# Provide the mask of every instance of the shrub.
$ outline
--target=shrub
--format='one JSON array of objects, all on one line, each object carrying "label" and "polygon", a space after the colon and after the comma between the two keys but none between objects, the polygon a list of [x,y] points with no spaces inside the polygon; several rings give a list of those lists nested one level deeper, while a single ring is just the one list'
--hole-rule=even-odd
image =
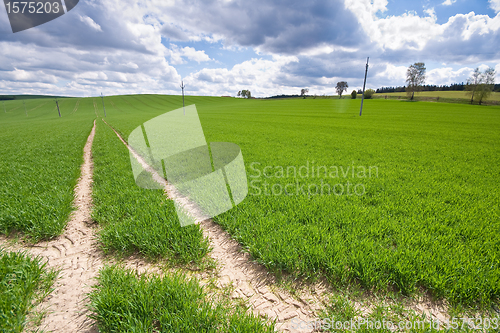
[{"label": "shrub", "polygon": [[353,90],[351,94],[351,99],[356,99],[357,95],[357,94],[356,90]]},{"label": "shrub", "polygon": [[371,89],[367,89],[365,92],[365,98],[367,99],[371,99],[373,95],[375,92],[375,90]]}]

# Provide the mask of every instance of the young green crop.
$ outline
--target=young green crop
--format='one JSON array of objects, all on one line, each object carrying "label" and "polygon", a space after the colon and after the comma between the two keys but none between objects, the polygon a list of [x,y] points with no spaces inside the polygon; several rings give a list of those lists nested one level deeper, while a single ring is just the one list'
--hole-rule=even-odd
[{"label": "young green crop", "polygon": [[[488,304],[500,297],[500,271],[498,233],[500,229],[499,209],[500,195],[497,185],[500,181],[496,167],[499,163],[500,115],[498,107],[485,107],[440,103],[414,103],[380,100],[366,101],[364,115],[358,118],[360,101],[323,99],[251,100],[190,97],[185,104],[196,104],[207,142],[233,142],[241,147],[247,170],[250,194],[240,205],[215,219],[259,261],[271,270],[282,270],[308,277],[326,276],[332,283],[343,285],[356,281],[367,288],[386,288],[390,285],[405,294],[413,294],[420,286],[454,303],[470,304],[476,302]],[[182,105],[179,97],[153,96],[112,96],[116,108],[110,108],[107,120],[125,135],[145,121]],[[306,167],[337,166],[338,176],[315,172],[305,176],[276,174],[276,167]],[[342,194],[315,194],[314,185],[320,187],[326,184],[340,192],[340,183],[346,188]],[[358,167],[374,168],[371,176],[358,177]],[[360,195],[353,193],[353,185],[362,184],[357,188]],[[351,193],[346,192],[351,183]]]},{"label": "young green crop", "polygon": [[162,190],[146,190],[136,185],[132,174],[128,150],[109,127],[98,119],[96,134],[93,146],[94,176],[93,191],[93,207],[92,218],[103,227],[99,232],[99,238],[105,251],[113,250],[123,253],[129,253],[137,251],[149,257],[164,256],[172,260],[177,260],[183,263],[198,262],[205,256],[208,251],[209,245],[198,225],[193,225],[181,228],[173,202],[167,198]]},{"label": "young green crop", "polygon": [[274,332],[274,326],[238,307],[234,307],[226,302],[218,301],[209,298],[197,281],[179,274],[160,276],[162,277],[138,275],[132,270],[127,270],[117,267],[108,267],[100,271],[98,283],[90,295],[90,308],[93,313],[92,317],[97,321],[100,332],[207,332],[246,332],[250,333],[263,332]]},{"label": "young green crop", "polygon": [[83,162],[83,148],[90,132],[95,114],[83,108],[72,114],[77,99],[60,99],[60,107],[63,117],[59,118],[54,100],[45,99],[33,99],[24,101],[17,100],[5,102],[6,112],[0,111],[0,179],[0,233],[5,234],[15,230],[23,232],[35,241],[54,237],[61,233],[73,208],[74,187],[80,174],[80,167]]},{"label": "young green crop", "polygon": [[56,270],[46,270],[46,264],[42,263],[39,258],[30,258],[26,253],[8,252],[0,248],[0,326],[3,332],[22,332],[27,322],[26,317],[32,308],[50,293],[57,274]]}]

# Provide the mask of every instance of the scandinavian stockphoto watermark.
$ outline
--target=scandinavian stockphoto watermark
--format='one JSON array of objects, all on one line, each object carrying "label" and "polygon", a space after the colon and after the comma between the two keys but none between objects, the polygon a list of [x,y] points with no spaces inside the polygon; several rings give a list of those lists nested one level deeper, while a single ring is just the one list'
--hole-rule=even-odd
[{"label": "scandinavian stockphoto watermark", "polygon": [[71,10],[78,4],[79,0],[46,0],[26,1],[4,0],[5,7],[13,33],[15,33],[32,28],[58,18]]},{"label": "scandinavian stockphoto watermark", "polygon": [[425,319],[393,321],[384,319],[380,320],[365,318],[353,319],[346,321],[340,321],[333,318],[327,318],[310,321],[305,321],[295,318],[291,321],[290,327],[295,330],[328,330],[349,331],[368,330],[399,331],[420,330],[425,331],[445,329],[448,330],[475,330],[482,331],[491,329],[495,330],[500,327],[500,320],[497,318],[484,318],[454,317],[450,319],[440,320],[437,318],[429,317]]},{"label": "scandinavian stockphoto watermark", "polygon": [[377,178],[379,174],[378,166],[365,166],[352,164],[350,165],[319,165],[312,161],[307,161],[302,165],[297,166],[293,165],[284,166],[276,165],[264,165],[259,162],[254,162],[250,163],[249,173],[250,181],[250,195],[281,196],[281,195],[298,196],[332,195],[339,196],[345,195],[350,196],[354,195],[361,196],[366,193],[365,180],[371,178]]},{"label": "scandinavian stockphoto watermark", "polygon": [[[248,186],[243,157],[239,146],[233,143],[223,142],[213,142],[207,144],[195,105],[191,105],[161,115],[150,120],[138,127],[129,135],[128,142],[133,151],[140,156],[147,166],[151,167],[159,176],[165,179],[183,196],[189,198],[190,204],[194,204],[207,218],[216,216],[234,207],[244,200],[248,192]],[[147,189],[163,189],[164,185],[156,181],[152,174],[131,152],[130,159],[135,181],[138,186]],[[193,224],[195,220],[178,201],[174,201],[176,211],[182,226]]]}]

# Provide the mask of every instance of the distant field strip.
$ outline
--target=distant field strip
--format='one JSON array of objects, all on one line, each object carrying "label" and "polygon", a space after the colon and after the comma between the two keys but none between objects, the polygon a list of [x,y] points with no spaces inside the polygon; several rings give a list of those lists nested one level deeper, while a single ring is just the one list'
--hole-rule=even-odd
[{"label": "distant field strip", "polygon": [[[414,95],[417,97],[431,97],[436,98],[438,97],[443,98],[462,99],[466,99],[470,100],[471,97],[464,91],[422,91],[424,92],[419,92]],[[391,93],[378,93],[374,95],[377,97],[391,96],[394,97],[407,97],[406,92],[395,92]],[[492,92],[487,100],[496,101],[500,101],[500,92]]]},{"label": "distant field strip", "polygon": [[35,110],[39,108],[44,106],[45,105],[49,103],[50,102],[44,102],[46,103],[42,103],[38,105],[33,108],[28,110],[28,112],[34,111]]},{"label": "distant field strip", "polygon": [[75,113],[78,109],[80,101],[80,99],[77,99],[75,106],[73,109],[72,113]]},{"label": "distant field strip", "polygon": [[123,112],[120,110],[121,109],[117,107],[113,101],[114,100],[109,100],[109,101],[112,106],[113,107],[117,109],[118,111]]}]

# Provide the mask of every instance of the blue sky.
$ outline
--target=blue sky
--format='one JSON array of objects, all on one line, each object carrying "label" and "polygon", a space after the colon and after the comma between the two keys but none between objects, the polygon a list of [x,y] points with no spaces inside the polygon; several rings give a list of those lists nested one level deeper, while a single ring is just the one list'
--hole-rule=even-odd
[{"label": "blue sky", "polygon": [[361,88],[366,57],[371,57],[367,84],[369,88],[404,85],[406,68],[414,62],[425,62],[427,69],[427,83],[440,85],[466,81],[474,68],[493,67],[500,74],[500,0],[469,1],[465,0],[417,1],[371,0],[254,0],[251,5],[241,0],[81,0],[73,10],[55,20],[22,32],[12,33],[5,8],[0,9],[0,94],[50,94],[82,96],[141,93],[179,94],[181,79],[186,83],[186,93],[194,95],[235,95],[240,89],[250,89],[254,96],[261,97],[282,94],[298,94],[301,88],[308,88],[310,94],[333,94],[336,81],[348,81],[349,90]]},{"label": "blue sky", "polygon": [[427,14],[425,11],[433,8],[436,14],[438,24],[445,24],[449,18],[458,14],[463,14],[471,12],[480,15],[487,15],[493,18],[496,14],[495,11],[490,7],[487,0],[477,1],[465,0],[435,1],[425,0],[407,1],[389,0],[387,6],[387,11],[382,14],[378,14],[379,17],[396,16],[401,15],[407,12],[412,11],[416,12],[418,16],[424,16]]}]

